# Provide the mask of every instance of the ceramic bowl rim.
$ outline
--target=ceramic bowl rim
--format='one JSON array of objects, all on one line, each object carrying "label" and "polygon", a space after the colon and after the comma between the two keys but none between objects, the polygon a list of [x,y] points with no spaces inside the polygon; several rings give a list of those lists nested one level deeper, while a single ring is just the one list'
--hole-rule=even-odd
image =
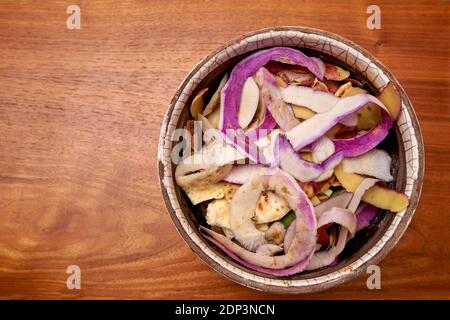
[{"label": "ceramic bowl rim", "polygon": [[[398,81],[386,67],[365,49],[351,41],[329,32],[318,29],[292,26],[267,28],[248,33],[234,39],[210,53],[195,66],[179,87],[171,102],[164,119],[161,130],[158,149],[158,177],[166,208],[177,230],[193,251],[205,262],[216,271],[228,278],[240,284],[254,289],[276,293],[306,293],[324,290],[353,279],[365,271],[368,265],[376,264],[384,258],[396,244],[405,232],[413,216],[418,204],[423,184],[424,169],[425,165],[423,141],[417,117],[408,96]],[[276,285],[255,281],[250,277],[244,277],[232,268],[226,268],[210,255],[206,254],[204,249],[192,240],[193,234],[187,233],[175,210],[181,210],[180,205],[174,202],[172,186],[168,185],[166,178],[170,175],[171,168],[164,162],[164,158],[170,151],[165,144],[170,121],[175,107],[187,85],[205,64],[222,52],[234,45],[239,44],[248,39],[278,32],[293,32],[297,34],[312,35],[319,35],[332,41],[336,41],[355,50],[368,59],[387,76],[389,80],[394,82],[400,91],[402,102],[402,109],[407,110],[411,127],[417,141],[416,147],[418,155],[417,160],[417,176],[414,180],[410,198],[410,204],[401,218],[400,224],[396,225],[392,235],[384,243],[377,253],[361,263],[358,267],[348,270],[342,269],[340,276],[316,283],[310,279],[310,283],[300,286]],[[243,265],[241,270],[248,272]],[[303,47],[292,45],[300,49]]]}]

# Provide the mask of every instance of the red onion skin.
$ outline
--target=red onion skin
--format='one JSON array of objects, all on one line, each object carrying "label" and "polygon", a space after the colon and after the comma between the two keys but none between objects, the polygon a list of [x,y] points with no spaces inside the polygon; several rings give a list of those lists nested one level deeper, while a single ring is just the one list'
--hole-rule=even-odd
[{"label": "red onion skin", "polygon": [[283,131],[287,131],[291,129],[300,123],[298,119],[294,115],[291,107],[285,103],[277,86],[275,78],[268,70],[263,67],[257,71],[255,76],[256,82],[261,89],[260,95],[261,99],[266,107],[266,110],[268,110],[278,125]]},{"label": "red onion skin", "polygon": [[[339,232],[338,241],[336,247],[332,247],[329,251],[325,252],[318,252],[312,257],[311,262],[307,267],[307,270],[312,270],[328,266],[334,262],[338,257],[345,247],[346,242],[354,235],[348,231],[345,227],[341,227]],[[379,180],[375,179],[366,178],[355,191],[351,200],[347,207],[347,210],[355,214],[360,203],[365,191],[375,184]],[[355,230],[357,223],[357,219],[355,215]]]},{"label": "red onion skin", "polygon": [[[239,151],[249,156],[250,160],[265,164],[265,158],[252,151],[254,149],[248,135],[236,134],[230,135],[233,130],[242,129],[238,122],[238,116],[243,85],[247,78],[254,74],[269,61],[279,61],[285,63],[301,65],[305,66],[314,74],[319,78],[322,79],[325,72],[323,62],[316,58],[312,58],[295,49],[284,47],[276,47],[260,51],[246,58],[236,65],[231,73],[228,81],[221,92],[220,130],[225,136],[229,143],[241,145]],[[252,135],[259,139],[275,127],[275,122],[271,114],[267,109],[265,118],[262,124],[256,129],[252,131]],[[238,142],[234,142],[237,138]]]},{"label": "red onion skin", "polygon": [[315,207],[315,210],[316,218],[319,218],[322,213],[329,210],[333,207],[337,207],[346,208],[348,205],[351,199],[352,195],[353,194],[348,192],[344,192],[340,194],[329,199],[328,200],[321,203]]},{"label": "red onion skin", "polygon": [[288,268],[276,270],[277,269],[270,269],[257,266],[246,261],[242,259],[235,254],[222,244],[213,238],[203,232],[206,227],[200,226],[199,230],[205,238],[206,238],[211,242],[218,247],[234,260],[238,262],[248,268],[262,273],[271,275],[276,276],[287,276],[299,273],[300,272],[305,269],[309,262],[311,257],[311,255],[306,258],[298,263]]},{"label": "red onion skin", "polygon": [[257,146],[250,137],[246,135],[242,129],[228,129],[224,135],[224,138],[227,143],[236,147],[237,150],[248,157],[251,161],[255,163],[268,164],[268,161],[261,150]]},{"label": "red onion skin", "polygon": [[[351,199],[352,194],[347,192],[338,195],[328,200],[323,202],[315,207],[315,215],[318,220],[322,214],[327,211],[332,209],[333,207],[337,207],[346,208],[349,203]],[[293,220],[286,230],[284,241],[284,247],[285,253],[290,245],[292,240],[295,233],[294,222],[296,220]]]},{"label": "red onion skin", "polygon": [[[247,183],[250,185],[263,183],[263,188],[275,191],[277,193],[282,195],[296,214],[295,233],[294,242],[289,249],[287,254],[279,256],[269,257],[259,255],[240,246],[226,237],[204,227],[200,227],[202,232],[222,245],[221,248],[226,247],[226,253],[233,252],[233,256],[238,256],[240,260],[245,260],[248,266],[253,268],[257,266],[259,270],[264,270],[269,269],[280,274],[295,272],[300,272],[301,268],[306,267],[307,263],[315,248],[316,230],[317,223],[311,203],[294,178],[281,170],[277,170],[273,175],[262,175],[259,179],[255,177]],[[259,190],[255,188],[255,192]]]},{"label": "red onion skin", "polygon": [[288,227],[286,231],[284,240],[283,244],[285,253],[287,253],[288,250],[292,242],[293,238],[295,235],[295,218]]},{"label": "red onion skin", "polygon": [[371,221],[375,218],[379,211],[379,209],[369,204],[363,203],[358,209],[356,213],[357,221],[357,227],[356,231],[359,231],[369,226]]},{"label": "red onion skin", "polygon": [[355,157],[363,154],[371,150],[377,146],[381,141],[383,141],[388,134],[388,130],[392,127],[393,122],[391,116],[386,112],[382,112],[380,122],[366,133],[349,139],[333,139],[335,146],[335,152],[343,152],[344,157]]},{"label": "red onion skin", "polygon": [[372,149],[382,141],[387,135],[388,129],[392,127],[392,120],[385,106],[376,98],[368,94],[363,93],[344,98],[338,102],[334,108],[327,112],[318,114],[311,118],[306,120],[286,133],[286,134],[294,149],[297,151],[314,142],[322,136],[342,119],[352,113],[355,112],[370,102],[377,104],[381,109],[382,113],[382,117],[379,124],[367,132],[361,135],[351,139],[336,139],[332,141],[335,143],[335,152],[343,152],[345,157],[353,157],[366,152]]},{"label": "red onion skin", "polygon": [[269,49],[260,51],[244,59],[235,66],[226,85],[222,90],[221,95],[221,105],[222,105],[220,130],[225,133],[225,129],[236,129],[240,128],[237,119],[240,103],[242,88],[246,79],[254,74],[269,61],[279,61],[284,63],[301,65],[305,66],[314,74],[322,80],[324,73],[319,64],[318,60],[307,56],[295,49],[284,47],[275,47]]},{"label": "red onion skin", "polygon": [[275,167],[266,167],[260,164],[245,164],[243,165],[234,165],[230,173],[223,180],[230,183],[239,184],[243,184],[250,179],[252,175],[257,174],[272,174],[278,169]]},{"label": "red onion skin", "polygon": [[324,172],[334,168],[342,161],[343,157],[342,152],[335,153],[321,164],[319,164],[304,160],[292,147],[286,137],[282,135],[277,135],[279,148],[274,150],[279,153],[274,155],[274,159],[280,159],[275,161],[279,164],[280,168],[292,175],[298,180],[302,182],[307,182],[312,181],[320,176]]},{"label": "red onion skin", "polygon": [[[239,150],[248,156],[254,162],[268,164],[265,158],[255,151],[252,141],[266,134],[275,127],[275,120],[267,109],[264,121],[258,128],[251,130],[251,135],[244,133],[232,134],[228,131],[241,129],[238,122],[238,116],[243,85],[247,78],[251,76],[270,61],[278,61],[284,63],[295,64],[306,67],[321,80],[324,74],[323,63],[316,58],[309,57],[297,50],[283,47],[277,47],[260,51],[248,57],[237,64],[231,73],[229,80],[222,90],[221,95],[221,107],[220,130],[227,138],[228,142],[235,144],[240,144]],[[335,139],[336,153],[342,152],[344,157],[354,157],[362,154],[372,149],[386,137],[388,131],[392,126],[392,120],[388,112],[379,100],[366,94],[358,94],[369,98],[355,108],[351,108],[332,119],[322,131],[312,136],[294,142],[289,136],[295,150],[297,151],[315,141],[334,125],[369,102],[373,102],[381,106],[382,116],[378,125],[362,135],[349,139]],[[303,123],[290,130],[303,125]],[[342,98],[348,99],[353,97]]]},{"label": "red onion skin", "polygon": [[[293,150],[290,144],[283,135],[278,135],[273,143],[275,142],[274,153],[271,159],[266,159],[267,163],[269,167],[266,167],[268,174],[275,167],[279,166],[282,169],[293,176],[298,180],[302,182],[307,182],[312,181],[318,177],[324,172],[334,168],[342,161],[343,157],[342,153],[336,153],[331,156],[321,164],[317,164],[303,159],[300,155]],[[265,168],[260,165],[240,165],[238,170],[241,171],[239,175],[232,172],[229,177],[224,178],[225,181],[233,183],[243,184],[249,179],[252,174],[257,172],[260,168]],[[287,159],[283,156],[289,154],[291,159]]]}]

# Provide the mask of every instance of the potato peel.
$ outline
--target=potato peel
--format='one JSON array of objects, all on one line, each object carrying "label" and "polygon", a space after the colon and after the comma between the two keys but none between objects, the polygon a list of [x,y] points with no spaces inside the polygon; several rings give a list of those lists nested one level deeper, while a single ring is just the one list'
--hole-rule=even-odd
[{"label": "potato peel", "polygon": [[[408,197],[403,193],[383,187],[379,185],[375,185],[366,191],[362,200],[376,207],[394,212],[399,212],[405,209],[409,203]],[[354,192],[365,178],[363,176],[353,173],[348,173],[344,171],[342,164],[335,168],[335,175],[344,188],[349,192]]]},{"label": "potato peel", "polygon": [[198,120],[198,115],[201,114],[202,111],[204,107],[204,96],[205,94],[208,90],[208,88],[203,88],[205,89],[200,90],[196,96],[194,98],[191,104],[190,109],[191,116],[196,120]]}]

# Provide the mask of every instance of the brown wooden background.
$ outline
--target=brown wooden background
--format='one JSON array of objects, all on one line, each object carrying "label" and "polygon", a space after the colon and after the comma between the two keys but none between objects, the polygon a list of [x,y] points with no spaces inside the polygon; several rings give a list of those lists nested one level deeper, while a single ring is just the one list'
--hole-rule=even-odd
[{"label": "brown wooden background", "polygon": [[[176,1],[0,1],[0,298],[7,298],[286,298],[301,299],[346,298],[450,298],[450,105],[450,3],[445,1],[374,1],[381,6],[382,30],[369,31],[366,27],[368,1]],[[237,285],[219,275],[197,258],[177,233],[165,210],[157,180],[156,164],[157,142],[163,116],[177,87],[190,70],[210,51],[237,36],[260,28],[281,25],[302,25],[332,31],[358,43],[373,53],[397,76],[409,95],[417,112],[424,136],[426,153],[426,176],[421,202],[410,227],[397,246],[381,264],[382,290],[368,291],[363,277],[327,292],[303,296],[278,296],[255,291]],[[66,6],[74,3],[81,6],[81,30],[66,30]],[[66,267],[72,263],[81,266],[81,291],[66,289]]]}]

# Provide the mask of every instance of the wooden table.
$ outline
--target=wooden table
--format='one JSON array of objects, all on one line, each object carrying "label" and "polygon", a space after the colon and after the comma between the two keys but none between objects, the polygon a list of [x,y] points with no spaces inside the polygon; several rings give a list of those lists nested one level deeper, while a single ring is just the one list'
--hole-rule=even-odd
[{"label": "wooden table", "polygon": [[[68,30],[66,25],[68,1],[2,1],[0,5],[0,298],[176,298],[317,299],[340,298],[349,299],[372,298],[450,298],[450,138],[450,6],[448,1],[407,1],[377,2],[381,9],[382,30],[368,30],[366,25],[368,1],[260,1],[249,3],[242,1],[80,1],[74,2],[81,7],[81,30]],[[212,270],[192,252],[177,233],[165,209],[157,181],[156,162],[157,144],[161,122],[172,96],[187,73],[210,51],[237,36],[260,28],[280,25],[303,25],[332,31],[358,43],[373,53],[396,75],[410,96],[419,118],[425,142],[426,156],[426,177],[421,202],[411,225],[397,246],[381,264],[382,290],[368,291],[365,276],[327,292],[301,296],[281,296],[259,292],[234,284]],[[77,264],[81,269],[81,290],[66,289],[66,267]]]}]

